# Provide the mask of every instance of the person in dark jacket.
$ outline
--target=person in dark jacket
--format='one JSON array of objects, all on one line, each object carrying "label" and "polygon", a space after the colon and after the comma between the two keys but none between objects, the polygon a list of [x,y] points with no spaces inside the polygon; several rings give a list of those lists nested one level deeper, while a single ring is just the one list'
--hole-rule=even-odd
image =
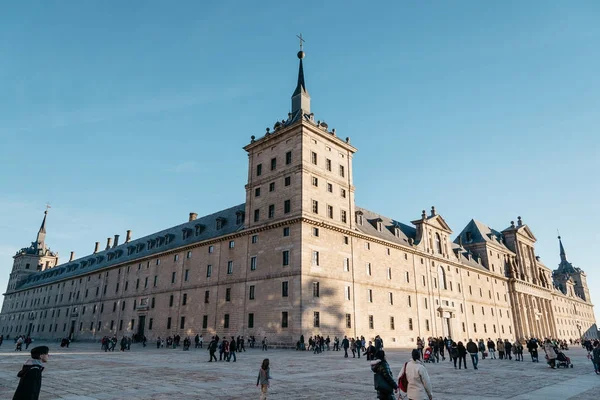
[{"label": "person in dark jacket", "polygon": [[346,336],[345,336],[343,340],[342,341],[342,346],[344,349],[345,354],[344,355],[345,358],[348,358],[348,349],[350,345],[349,341]]},{"label": "person in dark jacket", "polygon": [[213,357],[215,362],[217,361],[217,359],[215,353],[217,349],[218,345],[218,343],[215,337],[213,336],[210,343],[209,342],[208,349],[210,357],[209,362],[212,362]]},{"label": "person in dark jacket", "polygon": [[[465,347],[461,341],[459,341],[457,345],[458,358],[459,362],[459,369],[461,369],[461,365],[464,364],[465,369],[467,369],[466,359],[466,355],[467,351]],[[455,369],[456,367],[456,361],[455,363]]]},{"label": "person in dark jacket", "polygon": [[42,380],[43,363],[48,362],[49,352],[49,348],[46,346],[39,346],[31,349],[31,359],[24,364],[21,370],[17,375],[20,379],[18,386],[13,397],[13,400],[38,400],[41,388]]},{"label": "person in dark jacket", "polygon": [[366,347],[366,350],[364,354],[366,355],[368,361],[372,361],[374,358],[375,351],[375,347],[373,346],[371,341],[368,342],[368,347]]},{"label": "person in dark jacket", "polygon": [[377,393],[377,398],[381,400],[394,400],[395,398],[393,393],[398,391],[398,387],[388,363],[385,358],[385,352],[382,350],[378,350],[375,354],[375,360],[371,362],[371,369],[374,373],[374,382]]},{"label": "person in dark jacket", "polygon": [[233,362],[236,362],[236,358],[237,344],[235,339],[232,335],[229,347],[229,354],[227,359],[228,363],[231,359],[232,356],[233,358]]},{"label": "person in dark jacket", "polygon": [[[471,339],[470,338],[467,344],[466,349],[469,354],[470,354],[473,366],[473,367],[476,371],[478,368],[478,345]],[[465,369],[466,367],[466,361],[465,363]]]}]

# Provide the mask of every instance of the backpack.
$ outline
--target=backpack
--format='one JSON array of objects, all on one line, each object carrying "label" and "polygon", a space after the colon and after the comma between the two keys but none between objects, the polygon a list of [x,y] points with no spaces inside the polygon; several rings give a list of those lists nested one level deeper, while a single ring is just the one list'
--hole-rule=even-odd
[{"label": "backpack", "polygon": [[408,382],[406,374],[406,369],[407,363],[405,363],[403,371],[398,381],[398,386],[401,391],[405,393],[407,392],[408,384]]}]

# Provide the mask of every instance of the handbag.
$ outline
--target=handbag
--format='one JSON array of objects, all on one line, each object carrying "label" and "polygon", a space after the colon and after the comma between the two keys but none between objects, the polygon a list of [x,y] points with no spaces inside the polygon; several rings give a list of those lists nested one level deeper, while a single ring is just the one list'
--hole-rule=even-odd
[{"label": "handbag", "polygon": [[375,390],[382,392],[388,393],[392,393],[394,390],[381,374],[375,373],[374,376],[374,384]]},{"label": "handbag", "polygon": [[406,393],[407,392],[408,382],[406,374],[406,369],[407,363],[405,363],[403,371],[400,377],[399,376],[398,384],[399,388],[401,391]]}]

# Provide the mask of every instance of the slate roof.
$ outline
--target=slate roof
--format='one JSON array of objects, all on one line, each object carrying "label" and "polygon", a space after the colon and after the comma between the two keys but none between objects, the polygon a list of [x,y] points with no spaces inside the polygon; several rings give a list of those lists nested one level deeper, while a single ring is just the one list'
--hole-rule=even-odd
[{"label": "slate roof", "polygon": [[[135,260],[187,245],[234,233],[244,228],[242,217],[241,223],[237,224],[237,214],[245,211],[245,203],[223,210],[143,237],[94,254],[88,255],[54,267],[46,271],[34,274],[16,288],[20,290],[77,276],[104,269],[113,265]],[[222,227],[217,230],[217,218],[222,218]],[[155,244],[151,248],[150,244],[153,240]],[[184,230],[187,235],[184,239]]]},{"label": "slate roof", "polygon": [[[452,243],[452,249],[454,253],[457,257],[460,263],[464,265],[467,265],[474,268],[489,272],[485,267],[477,262],[475,258],[476,256],[471,253],[456,243]],[[471,259],[469,259],[469,254],[471,254]]]},{"label": "slate roof", "polygon": [[[360,207],[356,207],[356,212],[363,212],[363,225],[356,224],[357,230],[363,233],[385,240],[407,246],[410,246],[409,239],[415,239],[416,235],[416,229],[407,225]],[[377,228],[377,219],[381,220],[383,229],[380,232]],[[399,227],[399,236],[396,236],[395,231],[395,227]]]},{"label": "slate roof", "polygon": [[[497,246],[501,247],[506,251],[513,253],[503,242],[503,234],[480,222],[472,219],[456,238],[453,242],[457,244],[462,243],[462,245],[480,243],[491,243]],[[467,241],[467,232],[471,232],[471,240]]]}]

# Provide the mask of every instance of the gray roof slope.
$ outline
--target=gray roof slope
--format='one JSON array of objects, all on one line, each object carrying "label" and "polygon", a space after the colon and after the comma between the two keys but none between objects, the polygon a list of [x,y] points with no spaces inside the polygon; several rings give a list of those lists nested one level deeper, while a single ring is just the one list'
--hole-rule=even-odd
[{"label": "gray roof slope", "polygon": [[[473,254],[456,243],[452,243],[452,249],[459,260],[460,263],[466,265],[489,272],[484,266],[478,263],[475,259],[476,255]],[[469,254],[471,254],[473,258],[469,259]]]},{"label": "gray roof slope", "polygon": [[[359,211],[363,213],[363,225],[356,224],[357,229],[363,233],[385,240],[408,246],[409,246],[409,238],[415,239],[416,235],[416,229],[392,219],[381,215],[360,207],[356,207],[356,211]],[[376,221],[381,218],[384,229],[380,232],[376,227]],[[394,230],[395,226],[400,229],[400,236],[396,237]]]},{"label": "gray roof slope", "polygon": [[[86,274],[115,265],[149,256],[187,245],[234,233],[244,228],[243,221],[237,225],[237,212],[245,212],[245,203],[197,219],[143,237],[94,254],[89,255],[54,267],[46,271],[34,274],[16,288],[20,290],[32,287]],[[160,237],[164,238],[169,235],[171,242],[148,249],[147,242]],[[144,246],[139,252],[128,253],[128,248],[137,246],[139,244]],[[225,221],[221,229],[216,230],[216,219],[222,217]],[[195,231],[195,225],[203,225],[202,231],[196,236]],[[186,228],[192,232],[185,240],[183,236],[183,232]],[[120,255],[108,260],[108,253],[116,254],[120,251]],[[92,265],[88,263],[91,259],[95,260]],[[87,262],[87,266],[82,266],[83,262]]]},{"label": "gray roof slope", "polygon": [[[511,252],[511,250],[507,248],[502,239],[503,235],[499,232],[480,222],[472,219],[456,238],[453,243],[459,243],[459,237],[463,244],[484,243],[482,242],[492,243],[503,248],[505,250]],[[466,233],[471,232],[471,240],[467,241]]]}]

